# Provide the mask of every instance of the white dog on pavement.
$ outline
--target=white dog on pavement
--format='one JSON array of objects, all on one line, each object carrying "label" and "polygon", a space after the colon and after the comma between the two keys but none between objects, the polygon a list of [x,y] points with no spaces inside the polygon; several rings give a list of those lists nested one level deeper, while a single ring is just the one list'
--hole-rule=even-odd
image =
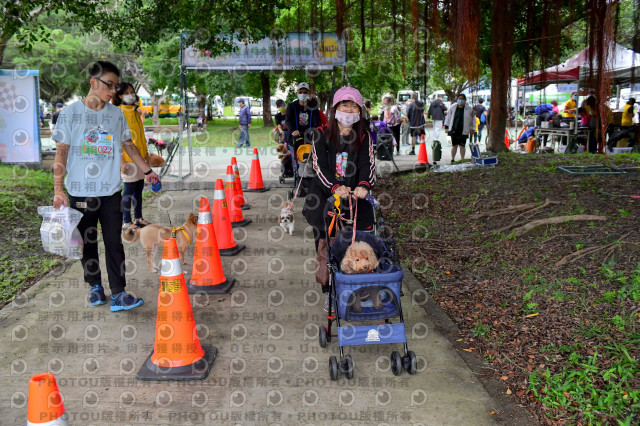
[{"label": "white dog on pavement", "polygon": [[295,221],[293,212],[291,208],[292,206],[289,200],[284,203],[284,204],[279,217],[279,223],[281,227],[282,227],[284,231],[288,231],[289,235],[292,235],[294,229]]}]

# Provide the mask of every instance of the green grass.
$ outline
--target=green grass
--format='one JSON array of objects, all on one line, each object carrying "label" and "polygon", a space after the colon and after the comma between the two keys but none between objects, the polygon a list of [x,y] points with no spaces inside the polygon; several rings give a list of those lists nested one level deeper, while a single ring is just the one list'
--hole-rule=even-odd
[{"label": "green grass", "polygon": [[[601,423],[603,414],[620,420],[620,424],[631,424],[638,420],[637,414],[640,409],[640,390],[634,389],[632,385],[640,373],[640,367],[637,360],[630,356],[628,347],[623,344],[614,343],[609,346],[596,347],[592,356],[584,357],[573,351],[568,357],[570,368],[564,367],[560,372],[552,373],[548,367],[543,371],[533,371],[529,377],[529,389],[547,408],[552,409],[574,406],[580,407],[582,424]],[[612,362],[606,364],[602,362],[604,353]],[[577,413],[570,417],[575,418]]]},{"label": "green grass", "polygon": [[[640,365],[635,353],[640,343],[640,331],[637,326],[640,314],[635,311],[629,312],[619,308],[620,304],[630,300],[636,303],[640,300],[640,262],[632,272],[616,269],[614,259],[600,265],[600,272],[606,280],[619,287],[615,289],[602,291],[596,301],[609,306],[604,313],[591,321],[585,319],[576,330],[575,342],[600,338],[602,343],[593,347],[593,351],[586,355],[578,352],[579,347],[545,345],[540,352],[545,354],[549,362],[556,363],[556,354],[569,361],[561,369],[543,368],[532,372],[529,377],[529,390],[547,408],[549,419],[559,414],[583,424],[600,424],[616,418],[620,425],[637,424],[640,407],[640,391],[637,387],[637,379],[640,375]],[[586,284],[583,280],[573,277],[566,280],[573,292],[577,292],[577,300],[586,299],[581,294],[597,291],[597,286]],[[531,290],[523,295],[523,312],[535,306],[527,306],[536,291]],[[560,291],[555,291],[552,296],[558,301],[568,297]],[[587,306],[580,306],[579,311],[585,313]]]},{"label": "green grass", "polygon": [[[239,119],[215,119],[207,123],[205,132],[193,132],[191,142],[193,147],[232,147],[236,146],[239,136]],[[269,146],[275,146],[276,144],[271,135],[272,127],[264,128],[262,119],[253,118],[249,132],[252,146],[260,147]],[[165,118],[160,120],[160,125],[178,125],[178,118]],[[150,125],[152,124],[150,119],[145,119],[145,125]]]},{"label": "green grass", "polygon": [[489,335],[491,331],[492,327],[488,324],[482,323],[483,322],[478,322],[471,328],[471,332],[475,337],[479,338],[483,338]]},{"label": "green grass", "polygon": [[[214,120],[207,123],[207,131],[205,132],[192,134],[192,145],[196,147],[232,147],[236,145],[239,137],[239,122],[236,118],[232,120]],[[276,142],[272,138],[271,133],[272,127],[264,128],[262,119],[253,119],[249,130],[249,134],[251,141],[251,146],[261,147],[268,146],[275,146]]]},{"label": "green grass", "polygon": [[30,282],[44,274],[59,261],[55,256],[47,254],[42,249],[39,230],[41,218],[37,213],[37,207],[51,205],[53,198],[53,178],[51,174],[42,171],[28,170],[19,166],[5,165],[0,165],[0,227],[3,231],[0,235],[0,305],[4,305],[15,298],[16,294],[24,290]]}]

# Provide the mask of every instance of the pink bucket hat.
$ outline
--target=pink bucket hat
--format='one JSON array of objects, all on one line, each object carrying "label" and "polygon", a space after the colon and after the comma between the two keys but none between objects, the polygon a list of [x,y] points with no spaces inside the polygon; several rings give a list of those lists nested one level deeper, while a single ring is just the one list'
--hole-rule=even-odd
[{"label": "pink bucket hat", "polygon": [[334,95],[333,100],[333,106],[335,107],[340,101],[350,100],[358,104],[361,109],[363,108],[363,98],[360,92],[356,89],[352,87],[344,86],[337,90]]}]

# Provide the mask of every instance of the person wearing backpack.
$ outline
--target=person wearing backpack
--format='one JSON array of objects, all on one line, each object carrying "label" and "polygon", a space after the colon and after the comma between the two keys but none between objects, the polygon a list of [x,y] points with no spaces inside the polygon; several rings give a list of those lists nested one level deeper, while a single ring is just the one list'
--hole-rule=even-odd
[{"label": "person wearing backpack", "polygon": [[420,139],[422,135],[425,135],[425,128],[426,124],[424,103],[418,99],[418,92],[413,92],[411,96],[412,101],[407,110],[407,116],[409,120],[412,139],[411,143],[412,148],[408,155],[415,155],[415,148],[416,142]]},{"label": "person wearing backpack", "polygon": [[396,155],[400,155],[400,128],[402,123],[400,110],[398,108],[395,104],[394,100],[393,95],[386,95],[383,99],[383,120],[387,125],[391,131],[396,142]]},{"label": "person wearing backpack", "polygon": [[483,98],[479,98],[476,105],[474,109],[476,117],[479,119],[478,129],[474,136],[474,142],[481,143],[482,132],[487,122],[487,109],[483,104],[484,100]]}]

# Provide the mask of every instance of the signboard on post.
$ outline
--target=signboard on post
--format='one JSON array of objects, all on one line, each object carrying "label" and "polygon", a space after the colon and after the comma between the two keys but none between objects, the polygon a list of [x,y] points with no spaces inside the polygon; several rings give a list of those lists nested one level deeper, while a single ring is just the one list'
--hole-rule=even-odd
[{"label": "signboard on post", "polygon": [[559,104],[564,103],[570,99],[571,93],[557,93],[553,94],[537,93],[533,93],[528,95],[528,99],[530,104],[536,105],[543,102],[548,104],[552,100],[556,100]]},{"label": "signboard on post", "polygon": [[41,163],[39,115],[39,101],[38,70],[0,70],[0,162],[7,163]]},{"label": "signboard on post", "polygon": [[559,93],[566,93],[577,92],[578,90],[578,84],[576,83],[559,83],[557,89]]},{"label": "signboard on post", "polygon": [[190,47],[186,47],[182,53],[182,65],[188,70],[208,71],[215,70],[260,71],[281,71],[299,69],[304,69],[310,71],[330,70],[335,66],[346,65],[346,44],[333,33],[287,33],[283,38],[276,40],[266,38],[254,43],[234,42],[234,51],[214,57],[211,56],[211,52]]}]

